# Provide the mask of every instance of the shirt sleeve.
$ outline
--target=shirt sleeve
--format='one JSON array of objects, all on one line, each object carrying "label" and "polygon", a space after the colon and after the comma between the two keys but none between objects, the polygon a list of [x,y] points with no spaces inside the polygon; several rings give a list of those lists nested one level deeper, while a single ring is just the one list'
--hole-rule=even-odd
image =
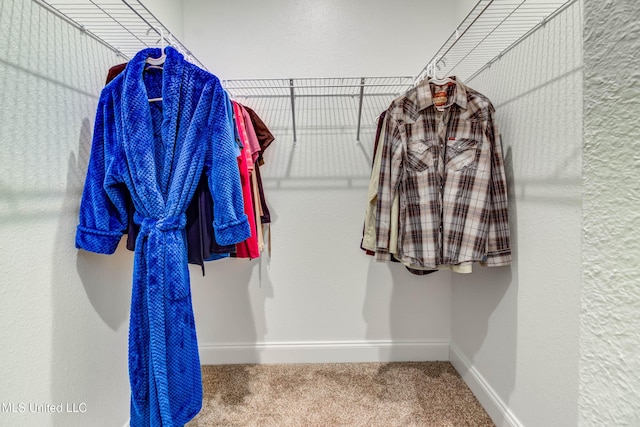
[{"label": "shirt sleeve", "polygon": [[403,165],[402,145],[402,141],[397,122],[388,112],[387,122],[384,131],[384,141],[383,146],[377,149],[382,150],[381,156],[378,189],[378,197],[376,203],[376,250],[376,261],[387,261],[391,259],[390,250],[390,234],[392,215],[392,204],[400,181],[400,177]]},{"label": "shirt sleeve", "polygon": [[117,167],[117,153],[115,147],[115,124],[113,118],[113,111],[108,108],[107,96],[102,95],[97,110],[90,157],[79,212],[79,224],[76,231],[75,244],[77,248],[98,253],[107,254],[114,253],[121,238],[127,228],[128,220],[126,205],[127,190],[124,184],[116,180],[114,171]]},{"label": "shirt sleeve", "polygon": [[371,251],[375,251],[376,241],[376,223],[375,218],[378,193],[380,169],[383,143],[382,141],[384,137],[382,131],[385,127],[387,121],[386,116],[380,119],[375,145],[376,147],[368,191],[368,200],[365,215],[365,219],[363,235],[362,248]]},{"label": "shirt sleeve", "polygon": [[214,205],[214,221],[213,226],[216,239],[220,245],[229,245],[241,242],[249,238],[251,234],[248,219],[245,213],[236,154],[237,146],[231,124],[233,118],[228,116],[232,110],[230,100],[220,84],[216,80],[208,126],[210,132],[209,136],[211,149],[209,153],[205,168]]},{"label": "shirt sleeve", "polygon": [[506,179],[501,142],[494,118],[494,111],[491,110],[486,130],[486,135],[492,147],[490,195],[489,226],[487,245],[487,254],[486,258],[482,264],[488,266],[502,266],[511,264],[512,256],[510,245],[510,234],[507,193],[508,189]]}]

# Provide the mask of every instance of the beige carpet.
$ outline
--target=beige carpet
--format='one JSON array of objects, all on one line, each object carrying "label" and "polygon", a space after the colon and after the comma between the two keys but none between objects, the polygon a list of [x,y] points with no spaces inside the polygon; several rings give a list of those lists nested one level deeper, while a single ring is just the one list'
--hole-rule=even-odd
[{"label": "beige carpet", "polygon": [[399,363],[309,364],[263,365],[227,365],[203,366],[204,402],[200,413],[187,427],[234,426],[263,426],[330,427],[334,426],[401,427],[419,426],[442,427],[470,426],[475,427],[494,426],[489,417],[449,362],[409,362]]}]

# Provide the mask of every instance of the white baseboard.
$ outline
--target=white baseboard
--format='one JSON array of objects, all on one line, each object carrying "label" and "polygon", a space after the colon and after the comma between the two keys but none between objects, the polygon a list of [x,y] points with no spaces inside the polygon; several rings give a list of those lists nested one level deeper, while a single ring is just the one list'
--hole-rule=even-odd
[{"label": "white baseboard", "polygon": [[444,361],[449,360],[449,341],[376,341],[342,341],[320,342],[285,342],[263,343],[232,343],[200,344],[200,363],[204,365],[249,363],[254,364],[301,363],[333,363],[366,362],[421,361]]},{"label": "white baseboard", "polygon": [[497,427],[523,427],[521,423],[509,409],[505,403],[497,394],[484,378],[464,355],[460,349],[451,342],[449,360],[482,405]]}]

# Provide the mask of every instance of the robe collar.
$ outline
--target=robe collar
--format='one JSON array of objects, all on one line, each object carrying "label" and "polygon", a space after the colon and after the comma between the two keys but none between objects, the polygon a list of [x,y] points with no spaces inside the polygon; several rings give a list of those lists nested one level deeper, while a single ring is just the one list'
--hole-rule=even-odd
[{"label": "robe collar", "polygon": [[[160,48],[147,48],[137,53],[127,66],[124,72],[121,102],[122,108],[123,144],[135,190],[148,207],[136,206],[136,209],[148,210],[142,213],[148,217],[156,217],[165,211],[166,200],[160,188],[156,174],[154,133],[148,96],[143,75],[147,58],[161,56]],[[185,63],[183,56],[172,47],[165,47],[166,57],[162,74],[163,118],[161,128],[161,136],[166,152],[165,162],[171,163],[177,144],[177,128],[181,85]],[[165,171],[169,174],[169,168],[164,167]]]}]

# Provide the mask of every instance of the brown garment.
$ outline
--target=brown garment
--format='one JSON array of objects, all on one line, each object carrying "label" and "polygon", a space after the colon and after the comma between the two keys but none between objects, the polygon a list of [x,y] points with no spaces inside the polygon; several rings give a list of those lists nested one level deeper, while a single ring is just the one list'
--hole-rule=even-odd
[{"label": "brown garment", "polygon": [[262,156],[264,152],[275,139],[275,138],[268,128],[259,116],[252,109],[248,107],[243,105],[250,117],[252,123],[261,148],[261,151],[257,162],[261,165],[264,163]]},{"label": "brown garment", "polygon": [[114,66],[109,69],[105,85],[109,83],[111,81],[118,75],[126,68],[127,63],[123,63]]},{"label": "brown garment", "polygon": [[271,222],[270,213],[266,201],[264,193],[262,181],[258,166],[264,165],[263,154],[275,139],[275,138],[261,118],[257,114],[255,111],[248,107],[243,105],[249,116],[260,145],[261,149],[260,153],[254,168],[256,175],[258,186],[260,202],[262,212],[261,217],[261,223],[265,224]]}]

